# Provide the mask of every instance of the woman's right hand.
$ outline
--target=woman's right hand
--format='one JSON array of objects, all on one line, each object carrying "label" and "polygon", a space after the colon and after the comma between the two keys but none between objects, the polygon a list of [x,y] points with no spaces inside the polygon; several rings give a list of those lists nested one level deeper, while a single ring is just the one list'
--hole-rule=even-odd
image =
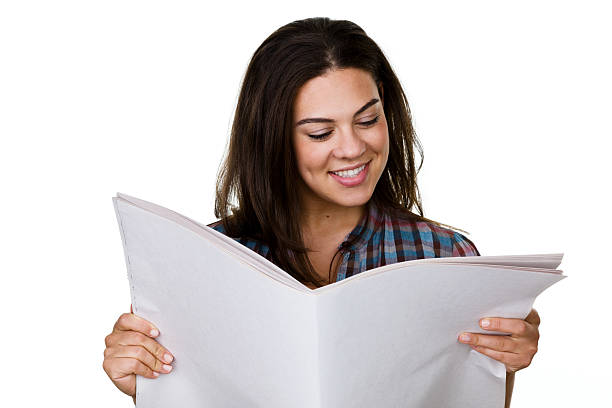
[{"label": "woman's right hand", "polygon": [[169,373],[172,369],[171,363],[174,358],[171,353],[153,339],[159,335],[159,331],[153,324],[142,318],[131,313],[124,313],[118,319],[114,326],[113,330],[105,339],[105,345],[103,366],[104,370],[118,389],[134,398],[136,391],[136,374],[149,378],[157,378],[160,373]]}]

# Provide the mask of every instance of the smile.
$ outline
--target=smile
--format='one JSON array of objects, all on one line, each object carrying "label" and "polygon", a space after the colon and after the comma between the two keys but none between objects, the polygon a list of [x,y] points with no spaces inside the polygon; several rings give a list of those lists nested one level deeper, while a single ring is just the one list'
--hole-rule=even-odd
[{"label": "smile", "polygon": [[328,174],[343,186],[346,187],[356,187],[362,184],[366,179],[368,177],[369,165],[371,161],[370,161],[356,168],[338,171],[329,171]]},{"label": "smile", "polygon": [[355,177],[365,169],[367,163],[366,163],[357,168],[349,170],[341,171],[334,171],[330,172],[341,177],[346,178],[351,178]]}]

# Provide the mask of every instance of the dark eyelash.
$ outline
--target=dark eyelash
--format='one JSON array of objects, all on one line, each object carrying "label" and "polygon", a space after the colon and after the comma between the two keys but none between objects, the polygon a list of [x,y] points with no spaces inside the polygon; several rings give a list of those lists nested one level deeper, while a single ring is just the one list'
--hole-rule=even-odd
[{"label": "dark eyelash", "polygon": [[362,122],[358,124],[364,125],[368,125],[368,126],[373,124],[377,122],[379,118],[379,116],[376,116],[375,118],[369,121],[365,122]]},{"label": "dark eyelash", "polygon": [[331,131],[323,134],[312,135],[310,133],[308,136],[313,139],[320,140],[318,139],[322,139],[330,135],[332,133]]},{"label": "dark eyelash", "polygon": [[[328,133],[314,135],[310,134],[308,136],[312,138],[317,140],[322,139],[328,136],[333,132],[331,130],[330,132],[326,132]],[[375,124],[379,119],[379,116],[376,116],[375,118],[369,121],[363,122],[358,123],[358,124],[368,126]]]}]

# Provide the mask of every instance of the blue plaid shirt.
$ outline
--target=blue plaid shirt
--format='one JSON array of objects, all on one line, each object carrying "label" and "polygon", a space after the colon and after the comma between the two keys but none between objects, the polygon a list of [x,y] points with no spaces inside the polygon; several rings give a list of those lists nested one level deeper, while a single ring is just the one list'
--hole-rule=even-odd
[{"label": "blue plaid shirt", "polygon": [[[346,237],[339,247],[341,259],[337,272],[337,282],[356,274],[385,265],[410,260],[438,257],[476,256],[480,255],[476,247],[470,240],[460,233],[428,221],[421,220],[414,215],[404,210],[390,210],[382,213],[371,201],[367,207],[366,213],[359,223]],[[266,244],[253,239],[243,237],[234,239],[271,261],[270,250]],[[221,220],[208,225],[221,233],[225,233]]]}]

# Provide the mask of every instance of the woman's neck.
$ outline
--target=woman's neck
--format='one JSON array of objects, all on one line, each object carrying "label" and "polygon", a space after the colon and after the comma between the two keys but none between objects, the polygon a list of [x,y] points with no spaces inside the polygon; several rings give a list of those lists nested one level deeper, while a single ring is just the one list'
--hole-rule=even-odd
[{"label": "woman's neck", "polygon": [[[339,258],[335,257],[338,247],[359,222],[365,211],[365,206],[353,207],[340,207],[322,206],[320,207],[312,207],[302,210],[300,218],[301,232],[304,245],[308,248],[307,256],[319,280],[326,284],[335,282],[337,278],[335,274]],[[306,286],[312,289],[316,286],[312,283]]]},{"label": "woman's neck", "polygon": [[332,206],[327,203],[310,203],[311,205],[301,210],[300,219],[301,228],[303,236],[306,241],[311,241],[322,235],[334,235],[339,233],[342,237],[346,236],[359,222],[362,218],[365,212],[365,205],[353,207]]}]

